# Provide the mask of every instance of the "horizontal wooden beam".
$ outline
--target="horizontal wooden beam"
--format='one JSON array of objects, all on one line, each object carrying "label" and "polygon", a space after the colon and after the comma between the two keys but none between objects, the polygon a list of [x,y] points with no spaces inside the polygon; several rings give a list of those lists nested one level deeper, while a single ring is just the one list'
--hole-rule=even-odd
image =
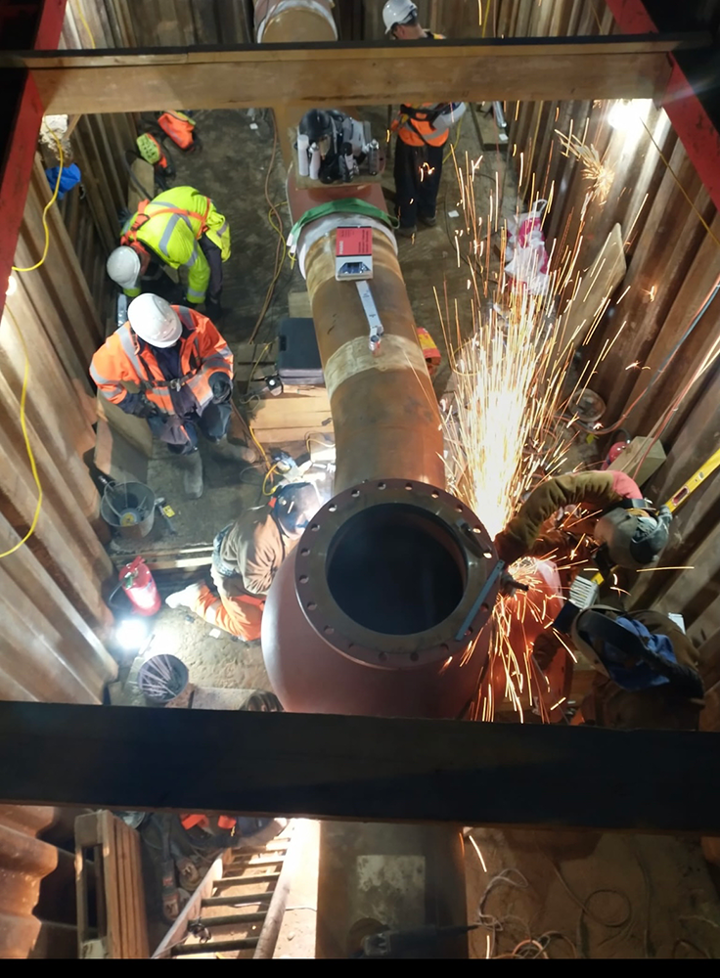
[{"label": "horizontal wooden beam", "polygon": [[2,702],[0,706],[0,803],[275,815],[370,821],[447,822],[473,825],[720,834],[720,735],[713,733],[646,731],[624,732],[587,728],[337,716],[97,707]]},{"label": "horizontal wooden beam", "polygon": [[664,92],[669,75],[668,53],[682,47],[707,45],[710,38],[706,35],[654,36],[647,38],[599,37],[446,41],[425,45],[343,45],[331,44],[277,45],[124,51],[0,53],[0,67],[29,67],[48,112],[67,114],[148,111],[179,105],[192,109],[270,107],[290,104],[305,107],[342,105],[395,104],[400,101],[605,99],[618,98],[652,98]]}]

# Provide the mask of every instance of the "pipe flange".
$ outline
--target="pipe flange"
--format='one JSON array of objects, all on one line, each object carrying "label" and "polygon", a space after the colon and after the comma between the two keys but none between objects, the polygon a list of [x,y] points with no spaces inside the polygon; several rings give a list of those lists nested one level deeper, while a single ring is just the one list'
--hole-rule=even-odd
[{"label": "pipe flange", "polygon": [[294,569],[297,598],[307,620],[322,639],[342,655],[378,669],[412,669],[466,653],[490,617],[500,583],[493,576],[498,559],[488,532],[471,510],[459,500],[438,487],[411,480],[367,481],[336,496],[315,515],[297,546]]}]

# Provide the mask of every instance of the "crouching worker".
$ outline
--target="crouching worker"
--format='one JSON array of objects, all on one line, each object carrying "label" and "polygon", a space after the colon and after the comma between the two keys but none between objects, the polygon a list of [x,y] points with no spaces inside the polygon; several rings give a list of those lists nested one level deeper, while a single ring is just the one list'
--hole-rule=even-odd
[{"label": "crouching worker", "polygon": [[154,436],[165,442],[184,470],[185,493],[191,498],[200,498],[203,490],[203,470],[198,448],[198,432],[211,442],[219,443],[225,439],[230,420],[233,370],[233,356],[226,342],[209,319],[198,312],[182,306],[174,306],[154,294],[144,294],[133,300],[128,307],[128,321],[111,335],[93,357],[89,373],[102,395],[127,413],[147,420]]},{"label": "crouching worker", "polygon": [[217,597],[202,583],[191,585],[165,599],[170,607],[185,606],[212,625],[249,642],[260,639],[262,617],[266,596],[283,560],[292,551],[321,504],[315,487],[307,482],[282,486],[273,496],[268,505],[247,511],[218,534],[214,543],[212,577],[218,593]]}]

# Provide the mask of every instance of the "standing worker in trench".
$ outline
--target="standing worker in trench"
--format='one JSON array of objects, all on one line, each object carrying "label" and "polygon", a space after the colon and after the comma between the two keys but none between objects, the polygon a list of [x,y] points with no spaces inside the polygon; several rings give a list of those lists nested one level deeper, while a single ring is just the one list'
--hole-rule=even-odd
[{"label": "standing worker in trench", "polygon": [[234,522],[221,531],[215,538],[211,574],[219,596],[215,597],[206,584],[196,583],[166,597],[167,604],[173,608],[185,606],[209,623],[249,642],[260,638],[262,616],[266,596],[284,559],[292,551],[321,504],[317,491],[311,483],[294,483],[283,486],[276,491],[267,505],[246,511]]},{"label": "standing worker in trench", "polygon": [[[420,106],[401,105],[399,115],[392,127],[397,133],[394,170],[396,189],[396,211],[400,226],[397,233],[405,237],[411,237],[417,232],[417,219],[430,228],[437,224],[436,209],[443,164],[444,148],[448,140],[450,127],[462,117],[466,108],[465,103],[426,103]],[[386,30],[396,41],[441,40],[443,36],[426,30],[418,23],[418,7],[410,0],[388,0],[383,7],[383,18]]]},{"label": "standing worker in trench", "polygon": [[174,187],[156,196],[152,201],[144,200],[122,229],[120,246],[112,252],[107,262],[107,274],[130,298],[140,295],[140,280],[147,271],[152,260],[186,272],[185,299],[192,307],[205,303],[208,315],[215,318],[219,315],[223,278],[222,265],[231,255],[230,229],[224,216],[218,212],[212,200],[191,187]]},{"label": "standing worker in trench", "polygon": [[[93,357],[89,373],[102,395],[127,413],[146,419],[154,435],[166,443],[184,469],[185,491],[189,498],[200,498],[203,490],[202,462],[198,450],[198,432],[212,443],[223,443],[222,451],[239,461],[247,461],[247,449],[224,442],[230,420],[233,371],[233,356],[225,340],[207,317],[187,307],[170,305],[166,300],[148,293],[135,298],[128,307],[128,321],[111,335]],[[130,383],[136,390],[128,391]]]}]

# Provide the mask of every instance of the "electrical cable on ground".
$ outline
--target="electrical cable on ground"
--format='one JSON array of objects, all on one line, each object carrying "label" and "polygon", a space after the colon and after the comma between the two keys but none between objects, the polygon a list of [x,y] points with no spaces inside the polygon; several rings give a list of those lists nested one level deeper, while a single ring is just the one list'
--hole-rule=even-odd
[{"label": "electrical cable on ground", "polygon": [[266,294],[264,302],[249,339],[250,343],[254,341],[270,306],[276,285],[280,277],[285,261],[287,250],[284,235],[282,218],[277,206],[273,202],[269,193],[270,180],[277,156],[278,146],[278,134],[277,125],[273,117],[273,128],[274,134],[272,151],[267,170],[264,189],[264,194],[270,210],[270,214],[275,218],[277,225],[273,224],[269,217],[271,225],[278,235],[278,243],[276,249],[274,273]]}]

